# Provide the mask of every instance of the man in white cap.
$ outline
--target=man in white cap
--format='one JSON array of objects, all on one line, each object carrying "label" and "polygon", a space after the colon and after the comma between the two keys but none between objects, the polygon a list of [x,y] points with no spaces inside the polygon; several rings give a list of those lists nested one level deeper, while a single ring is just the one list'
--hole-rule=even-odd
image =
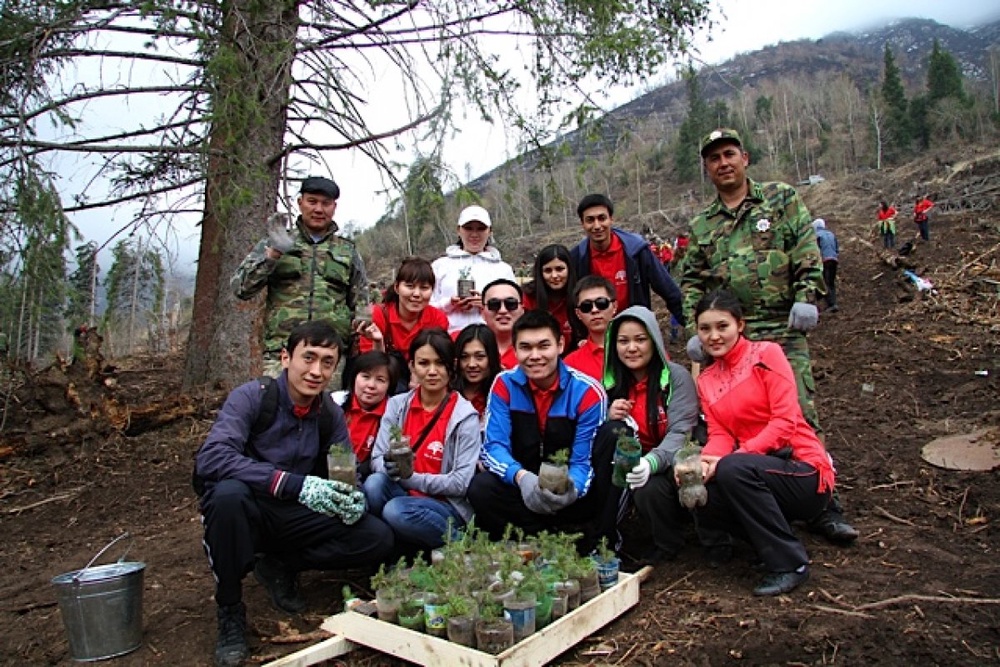
[{"label": "man in white cap", "polygon": [[[432,263],[436,281],[430,304],[444,311],[449,318],[449,332],[453,337],[463,328],[471,324],[484,322],[481,312],[482,302],[482,289],[488,284],[500,278],[514,281],[515,277],[512,267],[502,260],[499,250],[489,243],[492,229],[492,221],[486,209],[479,205],[467,207],[461,211],[457,227],[459,238],[457,243],[448,247],[444,255]],[[473,282],[468,292],[459,293],[459,280]]]}]

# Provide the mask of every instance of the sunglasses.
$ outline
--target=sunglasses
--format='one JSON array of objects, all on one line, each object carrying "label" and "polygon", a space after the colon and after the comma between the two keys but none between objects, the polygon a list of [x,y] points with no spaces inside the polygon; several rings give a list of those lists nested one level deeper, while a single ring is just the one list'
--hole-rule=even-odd
[{"label": "sunglasses", "polygon": [[599,311],[603,311],[609,308],[613,300],[603,297],[592,300],[583,300],[577,307],[583,314],[588,314],[595,308]]},{"label": "sunglasses", "polygon": [[515,311],[520,305],[519,299],[512,297],[502,299],[496,298],[488,299],[485,303],[487,309],[493,312],[499,312],[502,306],[509,312]]}]

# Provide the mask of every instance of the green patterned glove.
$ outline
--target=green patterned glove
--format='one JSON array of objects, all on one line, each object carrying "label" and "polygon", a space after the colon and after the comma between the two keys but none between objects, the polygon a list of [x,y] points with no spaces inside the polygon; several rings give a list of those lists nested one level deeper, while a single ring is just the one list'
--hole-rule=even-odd
[{"label": "green patterned glove", "polygon": [[360,519],[365,510],[365,501],[363,493],[354,487],[335,480],[328,480],[313,476],[306,476],[298,500],[301,504],[314,511],[332,517],[338,517],[347,525],[352,525]]}]

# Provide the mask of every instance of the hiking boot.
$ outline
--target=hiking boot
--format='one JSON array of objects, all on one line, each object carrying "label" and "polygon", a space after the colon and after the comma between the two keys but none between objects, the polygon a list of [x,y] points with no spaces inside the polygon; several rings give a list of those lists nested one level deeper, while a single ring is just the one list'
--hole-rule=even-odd
[{"label": "hiking boot", "polygon": [[266,589],[270,596],[273,603],[278,609],[292,613],[300,613],[306,609],[306,603],[298,591],[297,576],[294,572],[289,571],[285,565],[273,557],[265,555],[258,558],[255,564],[254,571],[255,577]]},{"label": "hiking boot", "polygon": [[756,596],[775,596],[787,593],[793,590],[803,583],[808,580],[809,576],[808,566],[804,565],[794,571],[788,572],[772,572],[765,575],[752,593]]},{"label": "hiking boot", "polygon": [[215,664],[219,667],[238,667],[250,654],[250,649],[246,640],[246,633],[247,625],[245,605],[241,602],[234,605],[224,606],[220,605],[217,609],[218,635],[215,652]]}]

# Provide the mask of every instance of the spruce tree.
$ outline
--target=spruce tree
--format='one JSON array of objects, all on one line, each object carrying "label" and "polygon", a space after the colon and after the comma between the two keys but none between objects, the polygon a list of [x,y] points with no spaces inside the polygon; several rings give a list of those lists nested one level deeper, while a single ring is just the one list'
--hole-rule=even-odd
[{"label": "spruce tree", "polygon": [[967,99],[963,88],[962,75],[956,60],[950,53],[940,47],[939,43],[935,38],[929,59],[927,79],[928,103],[933,104],[947,97],[953,97],[961,102],[966,103]]},{"label": "spruce tree", "polygon": [[696,72],[690,63],[682,75],[685,81],[688,98],[688,112],[679,130],[674,151],[674,165],[677,179],[681,182],[689,182],[695,179],[700,168],[699,149],[701,139],[715,127],[708,106],[702,96]]},{"label": "spruce tree", "polygon": [[884,49],[884,70],[881,95],[885,107],[887,120],[886,128],[887,132],[886,143],[898,153],[907,150],[910,144],[912,135],[908,110],[908,103],[898,67],[888,43],[886,43]]},{"label": "spruce tree", "polygon": [[97,245],[93,241],[76,247],[75,251],[76,261],[76,268],[68,277],[67,303],[65,313],[67,325],[71,330],[83,324],[93,325],[96,308],[96,292],[97,280],[100,270],[97,260]]}]

